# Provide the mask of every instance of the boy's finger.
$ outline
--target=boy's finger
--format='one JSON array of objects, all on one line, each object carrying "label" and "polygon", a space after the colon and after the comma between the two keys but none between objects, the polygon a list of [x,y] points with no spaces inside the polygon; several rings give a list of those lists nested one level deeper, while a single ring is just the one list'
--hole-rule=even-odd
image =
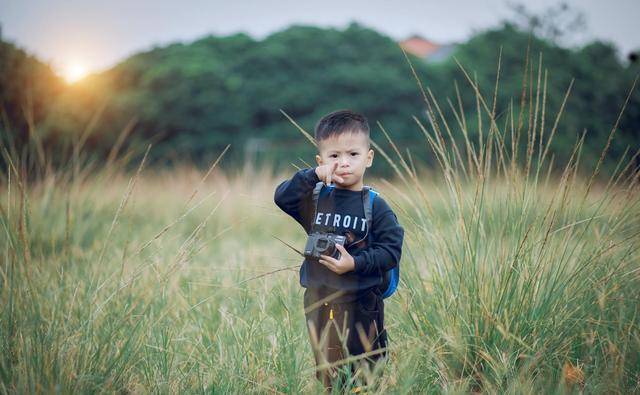
[{"label": "boy's finger", "polygon": [[319,262],[322,264],[326,267],[330,269],[331,267],[330,268],[330,263],[323,259],[319,259]]},{"label": "boy's finger", "polygon": [[329,256],[323,255],[321,255],[321,259],[329,263],[334,263],[334,265],[337,261],[333,258]]},{"label": "boy's finger", "polygon": [[342,177],[335,175],[332,177],[337,181],[342,183],[343,181],[344,183],[344,179]]}]

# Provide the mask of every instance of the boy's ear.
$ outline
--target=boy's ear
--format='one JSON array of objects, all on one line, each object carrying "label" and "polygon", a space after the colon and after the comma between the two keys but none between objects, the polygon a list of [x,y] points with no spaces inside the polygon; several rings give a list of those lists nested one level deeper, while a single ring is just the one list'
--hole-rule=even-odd
[{"label": "boy's ear", "polygon": [[368,153],[367,151],[367,162],[366,166],[367,168],[372,166],[372,162],[374,157],[374,152],[372,149],[369,149]]},{"label": "boy's ear", "polygon": [[322,163],[322,158],[321,156],[316,154],[315,158],[318,165],[320,166],[324,163]]}]

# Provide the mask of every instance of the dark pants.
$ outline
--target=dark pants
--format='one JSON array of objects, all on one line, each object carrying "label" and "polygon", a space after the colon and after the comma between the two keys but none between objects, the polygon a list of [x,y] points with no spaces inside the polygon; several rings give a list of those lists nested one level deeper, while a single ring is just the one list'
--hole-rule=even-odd
[{"label": "dark pants", "polygon": [[[336,303],[330,301],[318,303],[321,298],[313,288],[306,288],[304,294],[304,306],[308,332],[317,367],[324,364],[331,364],[335,366],[316,370],[316,376],[324,385],[326,389],[331,390],[333,383],[339,380],[341,386],[345,384],[345,373],[350,370],[351,378],[355,376],[358,368],[364,369],[364,364],[371,373],[375,363],[382,358],[386,359],[387,336],[384,327],[384,304],[381,295],[376,291],[371,290],[352,302]],[[350,356],[355,356],[372,351],[371,354],[351,362],[332,364]]]}]

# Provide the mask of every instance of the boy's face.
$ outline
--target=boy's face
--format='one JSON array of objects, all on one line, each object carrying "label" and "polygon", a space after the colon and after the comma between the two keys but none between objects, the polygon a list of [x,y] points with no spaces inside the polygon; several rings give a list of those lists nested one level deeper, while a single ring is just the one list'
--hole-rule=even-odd
[{"label": "boy's face", "polygon": [[334,174],[343,178],[344,182],[340,183],[334,180],[337,187],[357,191],[362,190],[363,186],[363,178],[366,168],[371,167],[374,154],[373,150],[369,149],[368,138],[364,133],[357,132],[353,133],[343,133],[339,135],[333,135],[325,139],[318,142],[319,155],[316,155],[316,160],[319,165],[331,164],[337,161],[338,165]]}]

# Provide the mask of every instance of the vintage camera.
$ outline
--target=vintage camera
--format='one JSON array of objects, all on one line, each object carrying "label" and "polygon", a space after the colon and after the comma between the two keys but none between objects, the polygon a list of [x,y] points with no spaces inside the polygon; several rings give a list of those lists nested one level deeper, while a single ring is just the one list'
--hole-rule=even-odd
[{"label": "vintage camera", "polygon": [[344,245],[346,238],[343,236],[331,233],[315,232],[309,234],[304,251],[304,256],[309,259],[318,261],[320,259],[320,255],[330,256],[336,259],[339,259],[341,255],[339,250],[337,249],[336,244]]}]

